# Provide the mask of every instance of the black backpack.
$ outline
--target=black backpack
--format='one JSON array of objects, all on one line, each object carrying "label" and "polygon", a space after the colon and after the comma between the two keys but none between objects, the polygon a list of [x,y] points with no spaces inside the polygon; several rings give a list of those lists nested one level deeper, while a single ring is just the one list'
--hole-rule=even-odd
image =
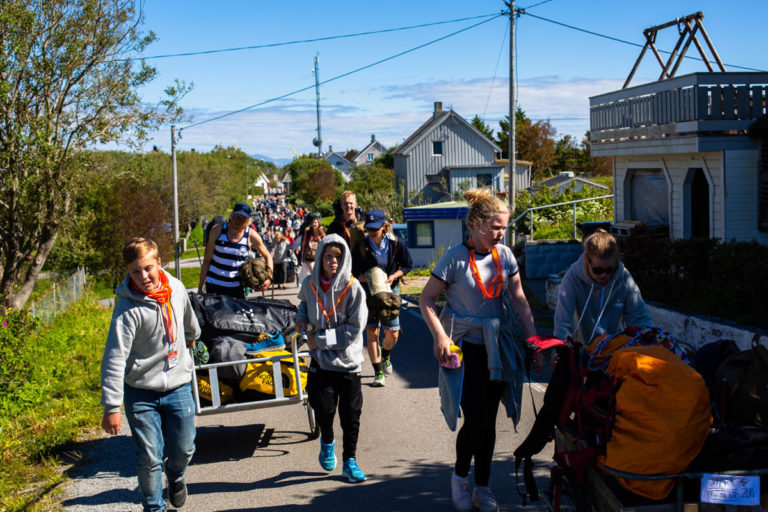
[{"label": "black backpack", "polygon": [[713,399],[720,421],[725,426],[752,426],[768,428],[768,349],[758,342],[759,337],[756,333],[752,341],[752,348],[729,356],[718,366],[715,376]]}]

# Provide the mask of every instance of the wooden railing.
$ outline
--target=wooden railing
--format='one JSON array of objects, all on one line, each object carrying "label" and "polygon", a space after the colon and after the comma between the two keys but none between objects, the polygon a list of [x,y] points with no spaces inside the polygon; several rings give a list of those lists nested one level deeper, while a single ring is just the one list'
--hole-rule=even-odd
[{"label": "wooden railing", "polygon": [[684,132],[743,130],[766,113],[768,98],[768,73],[698,73],[617,91],[590,98],[590,127],[592,140],[600,140],[605,135],[600,132],[612,132],[620,137],[620,131],[676,123],[692,122],[682,127]]}]

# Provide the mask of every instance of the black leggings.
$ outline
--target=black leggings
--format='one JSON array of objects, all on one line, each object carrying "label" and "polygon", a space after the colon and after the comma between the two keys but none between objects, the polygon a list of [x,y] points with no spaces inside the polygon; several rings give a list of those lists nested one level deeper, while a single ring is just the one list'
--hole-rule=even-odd
[{"label": "black leggings", "polygon": [[307,389],[310,405],[314,410],[321,433],[321,439],[325,444],[334,441],[333,423],[337,406],[343,434],[343,445],[342,460],[347,460],[356,457],[356,448],[360,425],[360,418],[363,402],[360,375],[356,374],[324,370],[314,366],[308,376]]},{"label": "black leggings", "polygon": [[490,470],[495,444],[495,428],[496,418],[503,392],[503,382],[490,382],[486,350],[484,346],[464,342],[462,348],[463,352],[464,376],[462,389],[461,406],[464,422],[457,436],[455,472],[457,476],[466,477],[469,473],[470,465],[474,456],[474,483],[479,486],[487,486],[490,478]]}]

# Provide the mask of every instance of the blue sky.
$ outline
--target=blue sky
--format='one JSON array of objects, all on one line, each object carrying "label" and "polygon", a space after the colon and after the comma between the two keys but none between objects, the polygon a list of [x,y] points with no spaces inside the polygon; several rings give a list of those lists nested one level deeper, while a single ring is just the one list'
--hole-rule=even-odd
[{"label": "blue sky", "polygon": [[[157,79],[141,92],[147,102],[158,101],[164,88],[176,78],[194,83],[194,88],[181,102],[191,120],[178,128],[265,101],[314,84],[313,59],[319,53],[321,82],[489,19],[487,23],[321,87],[323,150],[332,145],[334,150],[361,149],[373,134],[387,147],[401,142],[428,118],[436,100],[468,119],[479,113],[494,129],[508,111],[509,56],[508,17],[478,19],[395,32],[303,44],[194,56],[148,60],[160,71]],[[348,34],[495,14],[506,8],[501,0],[438,0],[371,2],[340,0],[261,0],[241,1],[154,0],[144,3],[145,29],[155,31],[159,40],[146,50],[145,56],[257,45]],[[621,88],[641,48],[603,39],[524,15],[516,21],[518,103],[532,119],[549,119],[560,135],[569,134],[580,139],[588,128],[588,97]],[[724,63],[768,70],[764,24],[768,16],[768,2],[763,0],[699,1],[676,0],[606,1],[553,0],[529,9],[529,13],[643,45],[642,29],[702,10],[705,26]],[[236,145],[248,153],[280,158],[315,151],[312,140],[316,133],[315,88],[221,120],[183,129],[179,149],[206,151],[217,145]],[[633,81],[633,85],[656,80],[661,71],[654,58],[647,54]],[[679,36],[673,27],[658,34],[657,47],[671,50]],[[170,151],[170,130],[165,126],[149,143]],[[688,60],[677,75],[706,70],[703,63]],[[516,1],[516,7],[528,7],[540,0]],[[687,54],[698,56],[693,45]]]}]

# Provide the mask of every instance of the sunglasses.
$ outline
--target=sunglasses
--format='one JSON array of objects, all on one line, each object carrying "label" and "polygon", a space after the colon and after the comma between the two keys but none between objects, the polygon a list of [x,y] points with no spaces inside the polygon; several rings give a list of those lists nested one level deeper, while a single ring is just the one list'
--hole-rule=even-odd
[{"label": "sunglasses", "polygon": [[606,267],[593,266],[591,261],[588,257],[589,265],[591,270],[595,275],[612,274],[616,271],[616,266]]}]

